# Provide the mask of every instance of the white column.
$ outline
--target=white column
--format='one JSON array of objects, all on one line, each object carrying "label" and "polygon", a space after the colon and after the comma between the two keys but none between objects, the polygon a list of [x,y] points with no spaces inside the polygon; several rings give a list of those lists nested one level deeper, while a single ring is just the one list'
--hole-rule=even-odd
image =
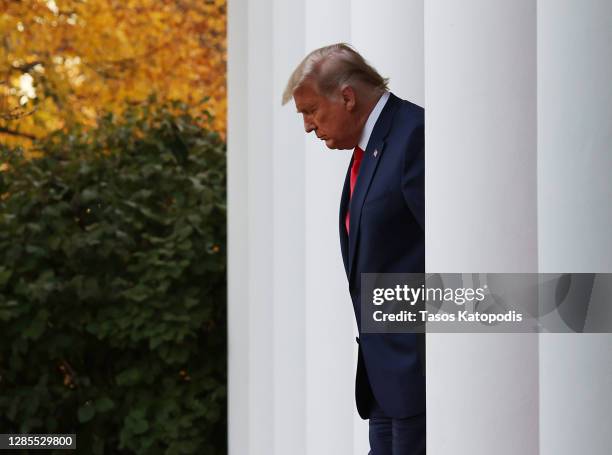
[{"label": "white column", "polygon": [[[308,455],[318,455],[351,454],[353,450],[353,416],[355,412],[354,395],[353,313],[340,252],[338,233],[338,207],[349,154],[345,151],[328,150],[313,134],[304,137],[305,150],[305,240],[306,318],[306,435]],[[287,77],[300,60],[313,49],[340,41],[350,42],[351,27],[350,16],[351,0],[340,0],[332,2],[324,0],[307,0],[305,4],[305,49],[286,70]],[[287,109],[287,114],[299,120],[292,103]],[[298,128],[304,136],[303,123]]]},{"label": "white column", "polygon": [[424,107],[424,7],[423,0],[377,0],[375,9],[371,0],[353,0],[351,11],[352,26],[351,31],[351,42],[383,76],[390,77],[390,88],[396,95]]},{"label": "white column", "polygon": [[[306,455],[306,435],[304,430],[306,422],[306,339],[305,256],[305,177],[304,168],[305,158],[303,137],[293,107],[281,106],[281,98],[287,79],[286,68],[291,67],[304,48],[304,25],[303,21],[287,20],[291,17],[303,14],[304,4],[302,0],[273,1],[272,24],[266,23],[261,26],[269,27],[272,38],[272,65],[260,67],[257,71],[273,75],[272,92],[260,98],[258,103],[271,105],[273,112],[272,122],[265,133],[272,148],[272,161],[264,164],[272,171],[273,191],[272,200],[259,200],[258,205],[271,205],[273,212],[273,236],[268,246],[273,253],[272,275],[273,279],[273,352],[274,386],[273,390],[274,418],[270,426],[274,441],[273,449],[266,453]],[[260,149],[254,145],[249,152],[255,157],[259,156]],[[258,65],[257,58],[254,54],[253,64]],[[259,7],[258,2],[252,2],[253,7]]]},{"label": "white column", "polygon": [[229,454],[250,454],[251,438],[251,428],[249,411],[250,383],[251,378],[249,365],[251,332],[249,324],[250,310],[249,305],[248,276],[249,239],[247,230],[249,201],[247,195],[249,173],[247,149],[248,139],[248,118],[245,106],[248,96],[248,88],[247,79],[242,76],[248,69],[248,51],[246,35],[241,31],[247,28],[248,20],[245,2],[233,1],[228,4],[228,131],[227,137],[228,149],[227,163],[228,175],[228,324],[228,402]]},{"label": "white column", "polygon": [[[538,0],[538,202],[540,271],[545,272],[612,272],[612,151],[612,61],[611,57],[612,29],[612,3],[607,0]],[[612,336],[608,334],[595,335],[577,334],[546,334],[540,336],[540,364],[541,378],[540,405],[541,455],[565,455],[580,453],[607,455],[612,451],[612,359]]]},{"label": "white column", "polygon": [[[465,0],[433,0],[425,2],[426,203],[426,268],[433,272],[536,272],[537,268],[536,144],[536,0]],[[506,334],[431,334],[427,336],[428,454],[433,455],[507,455],[534,455],[538,453],[538,335]]]},{"label": "white column", "polygon": [[[368,0],[352,0],[351,5],[351,42],[384,77],[390,77],[390,90],[399,97],[424,107],[424,9],[423,0],[379,0],[374,4]],[[368,422],[363,420],[355,412],[354,417],[354,455],[367,455],[369,446],[368,435]],[[355,356],[358,350],[355,344]]]},{"label": "white column", "polygon": [[229,450],[231,454],[269,454],[274,442],[274,373],[273,276],[272,272],[274,245],[272,198],[274,193],[272,166],[273,152],[271,136],[273,110],[271,100],[273,90],[271,73],[255,70],[259,68],[270,68],[273,62],[271,29],[267,26],[272,12],[272,0],[262,0],[255,9],[245,1],[229,2],[228,121],[228,332],[229,392]]}]

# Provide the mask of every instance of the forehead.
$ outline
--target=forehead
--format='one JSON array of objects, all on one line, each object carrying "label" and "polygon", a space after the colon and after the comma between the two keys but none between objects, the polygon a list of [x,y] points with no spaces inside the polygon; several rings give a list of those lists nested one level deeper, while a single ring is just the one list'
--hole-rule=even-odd
[{"label": "forehead", "polygon": [[300,86],[294,91],[293,96],[298,112],[300,112],[315,105],[323,101],[323,98],[314,87],[310,84],[305,84]]}]

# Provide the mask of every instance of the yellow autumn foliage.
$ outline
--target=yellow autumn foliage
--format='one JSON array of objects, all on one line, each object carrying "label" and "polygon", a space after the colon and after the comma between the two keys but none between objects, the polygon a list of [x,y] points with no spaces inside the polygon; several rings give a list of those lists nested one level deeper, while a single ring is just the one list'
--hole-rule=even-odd
[{"label": "yellow autumn foliage", "polygon": [[178,99],[194,106],[205,97],[211,98],[204,106],[214,115],[213,128],[224,136],[226,121],[226,0],[0,0],[0,144],[29,146],[32,138],[44,136],[73,122],[95,125],[96,116],[103,111],[119,112],[129,102],[143,101],[153,91],[159,100]]}]

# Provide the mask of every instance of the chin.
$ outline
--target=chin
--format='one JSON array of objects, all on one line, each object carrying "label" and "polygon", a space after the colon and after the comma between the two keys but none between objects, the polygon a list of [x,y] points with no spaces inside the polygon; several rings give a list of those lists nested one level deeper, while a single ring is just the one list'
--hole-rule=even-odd
[{"label": "chin", "polygon": [[341,150],[345,148],[346,147],[342,147],[341,144],[338,143],[332,140],[327,140],[326,139],[325,144],[328,149],[337,150]]}]

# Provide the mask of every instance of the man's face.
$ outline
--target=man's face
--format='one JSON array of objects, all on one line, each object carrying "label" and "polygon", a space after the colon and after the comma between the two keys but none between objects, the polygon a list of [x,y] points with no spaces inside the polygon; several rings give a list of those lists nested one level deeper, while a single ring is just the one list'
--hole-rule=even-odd
[{"label": "man's face", "polygon": [[354,112],[354,98],[351,99],[352,91],[348,97],[339,92],[337,97],[330,98],[320,95],[312,84],[306,83],[294,91],[294,99],[298,113],[303,114],[304,128],[307,133],[314,131],[318,138],[325,141],[326,146],[331,149],[348,149],[353,148],[357,145],[359,138],[358,125],[355,124]]}]

